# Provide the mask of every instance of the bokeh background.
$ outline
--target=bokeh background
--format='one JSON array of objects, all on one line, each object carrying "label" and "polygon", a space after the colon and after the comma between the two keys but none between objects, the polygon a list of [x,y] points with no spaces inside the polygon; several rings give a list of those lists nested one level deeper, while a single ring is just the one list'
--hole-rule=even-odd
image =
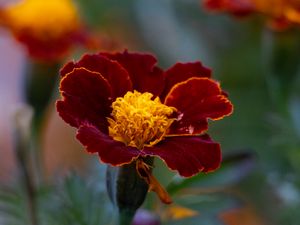
[{"label": "bokeh background", "polygon": [[[300,189],[300,77],[297,71],[293,82],[289,82],[289,74],[283,77],[270,76],[270,71],[274,65],[280,68],[285,61],[273,59],[272,45],[276,46],[277,40],[289,43],[286,51],[280,52],[283,57],[300,57],[300,52],[296,43],[300,41],[298,28],[279,34],[267,28],[261,18],[253,17],[240,19],[221,14],[213,14],[204,10],[199,0],[128,0],[124,1],[110,0],[74,0],[89,29],[98,34],[105,40],[99,50],[124,50],[150,52],[158,57],[159,66],[167,68],[177,62],[200,61],[213,70],[213,75],[227,92],[235,107],[234,114],[222,120],[210,124],[209,134],[222,146],[224,162],[219,170],[210,174],[200,174],[193,178],[184,180],[168,170],[163,164],[157,161],[155,171],[159,180],[166,186],[176,203],[170,206],[165,206],[160,203],[154,194],[150,193],[143,207],[141,214],[151,212],[162,224],[247,225],[286,224],[299,225]],[[41,139],[46,180],[46,184],[39,192],[39,216],[43,224],[113,224],[114,210],[105,193],[105,166],[100,164],[96,156],[86,154],[82,147],[75,139],[75,130],[66,125],[56,114],[54,102],[59,96],[57,87],[48,108],[43,124]],[[14,153],[13,120],[14,111],[23,104],[23,85],[27,60],[26,49],[3,27],[0,31],[0,178],[1,185],[0,206],[0,224],[27,224],[26,205],[21,187],[18,183],[18,170]],[[279,105],[270,83],[279,81],[289,83],[289,98],[285,106]],[[65,61],[79,58],[82,53],[88,51],[79,47]],[[146,219],[140,219],[137,224],[145,224]],[[1,0],[1,5],[10,2]]]}]

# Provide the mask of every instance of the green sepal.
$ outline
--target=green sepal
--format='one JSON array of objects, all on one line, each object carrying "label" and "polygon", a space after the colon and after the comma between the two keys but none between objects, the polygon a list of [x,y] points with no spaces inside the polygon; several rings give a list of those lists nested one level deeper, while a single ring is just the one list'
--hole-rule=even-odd
[{"label": "green sepal", "polygon": [[[146,197],[149,187],[149,186],[143,178],[141,178],[136,169],[136,161],[133,161],[132,163],[118,167],[108,166],[107,171],[106,177],[107,189],[109,196],[114,205],[118,208],[120,225],[130,224],[134,216],[136,211],[143,203]],[[142,159],[150,166],[154,165],[153,164],[153,158]]]}]

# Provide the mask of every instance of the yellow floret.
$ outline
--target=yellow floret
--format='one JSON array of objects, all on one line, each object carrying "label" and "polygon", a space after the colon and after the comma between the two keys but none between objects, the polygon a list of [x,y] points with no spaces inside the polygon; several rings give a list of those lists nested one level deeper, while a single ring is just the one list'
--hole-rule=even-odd
[{"label": "yellow floret", "polygon": [[152,101],[153,94],[147,92],[143,94],[137,91],[132,92],[127,92],[124,97],[118,97],[112,105],[112,118],[108,118],[109,126],[109,134],[114,140],[122,142],[129,146],[135,147],[142,150],[144,146],[152,146],[154,145],[163,139],[174,119],[170,117],[176,109],[162,104],[158,96]]}]

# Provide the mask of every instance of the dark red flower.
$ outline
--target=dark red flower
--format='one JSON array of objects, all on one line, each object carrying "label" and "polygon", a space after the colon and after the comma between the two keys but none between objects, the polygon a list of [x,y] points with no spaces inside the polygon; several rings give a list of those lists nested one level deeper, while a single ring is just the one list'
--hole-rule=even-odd
[{"label": "dark red flower", "polygon": [[252,0],[203,0],[203,3],[206,8],[212,11],[220,12],[224,12],[232,14],[236,16],[242,16],[247,15],[255,10],[254,4]]},{"label": "dark red flower", "polygon": [[217,120],[232,113],[233,107],[227,97],[221,89],[219,83],[211,79],[211,71],[199,62],[187,63],[178,63],[169,69],[165,71],[156,66],[157,60],[151,54],[130,53],[126,51],[122,53],[101,53],[93,55],[85,55],[77,62],[70,62],[61,69],[60,93],[64,99],[57,101],[57,110],[62,118],[72,126],[78,128],[77,138],[85,147],[88,152],[98,154],[102,162],[117,166],[128,164],[134,160],[149,156],[155,156],[161,158],[170,169],[178,171],[180,175],[187,177],[203,172],[213,171],[219,167],[221,160],[220,145],[212,141],[206,133],[208,126],[208,119]]},{"label": "dark red flower", "polygon": [[203,4],[205,8],[211,11],[218,12],[223,12],[231,14],[237,16],[243,16],[254,13],[266,16],[267,20],[267,24],[273,29],[279,31],[284,30],[292,25],[296,25],[299,26],[300,22],[300,4],[298,0],[202,0]]}]

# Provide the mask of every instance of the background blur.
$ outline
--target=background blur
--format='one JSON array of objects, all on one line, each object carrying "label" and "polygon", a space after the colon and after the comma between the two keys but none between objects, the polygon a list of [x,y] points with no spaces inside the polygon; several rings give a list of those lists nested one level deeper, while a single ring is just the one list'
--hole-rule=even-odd
[{"label": "background blur", "polygon": [[[202,8],[199,0],[77,0],[76,3],[89,28],[115,43],[114,50],[124,50],[150,52],[156,55],[160,66],[165,69],[179,61],[183,62],[200,60],[213,70],[213,76],[228,93],[235,107],[234,114],[220,121],[211,123],[209,133],[215,141],[221,143],[224,159],[223,167],[211,174],[202,174],[187,180],[180,179],[158,162],[156,167],[157,177],[168,189],[175,201],[174,206],[162,206],[154,194],[150,193],[144,207],[160,218],[162,224],[262,225],[267,224],[299,224],[300,190],[300,100],[300,75],[289,85],[290,95],[287,106],[288,116],[282,114],[268,87],[271,78],[267,75],[271,57],[267,48],[274,39],[272,31],[268,30],[261,19],[255,17],[239,19],[225,15],[208,13]],[[45,224],[112,224],[112,208],[105,194],[105,166],[99,164],[96,156],[88,155],[75,139],[75,131],[62,121],[55,111],[54,98],[47,111],[47,117],[44,123],[42,141],[48,185],[41,191],[40,204],[40,216]],[[0,28],[0,181],[3,192],[0,196],[0,224],[24,224],[25,213],[17,180],[18,174],[13,151],[12,113],[22,102],[22,85],[26,60],[26,52],[23,46],[16,42],[9,32]],[[287,41],[299,41],[299,31],[292,30]],[[85,49],[78,49],[66,61],[73,58],[78,59]],[[300,56],[298,49],[294,49],[296,57]],[[1,0],[2,5],[8,2]],[[8,220],[9,216],[15,219]]]}]

